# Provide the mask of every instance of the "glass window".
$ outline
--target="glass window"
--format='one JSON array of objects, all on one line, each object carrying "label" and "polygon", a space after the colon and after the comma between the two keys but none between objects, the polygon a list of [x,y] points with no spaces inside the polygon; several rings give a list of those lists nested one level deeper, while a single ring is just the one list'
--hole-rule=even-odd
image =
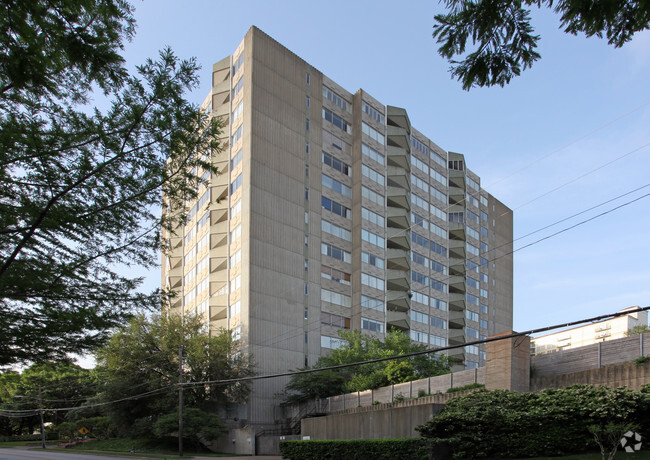
[{"label": "glass window", "polygon": [[341,216],[345,218],[350,219],[351,217],[351,213],[350,209],[330,199],[323,196],[321,200],[323,208],[333,213]]},{"label": "glass window", "polygon": [[429,305],[429,296],[425,294],[418,292],[413,292],[412,301],[414,301],[425,305]]},{"label": "glass window", "polygon": [[411,164],[423,172],[428,175],[429,173],[429,166],[425,163],[413,155],[411,155]]},{"label": "glass window", "polygon": [[335,292],[324,289],[321,288],[321,301],[326,302],[337,305],[347,307],[351,307],[351,297]]},{"label": "glass window", "polygon": [[445,193],[432,186],[430,188],[430,194],[435,198],[445,203],[446,203],[447,199],[447,197]]},{"label": "glass window", "polygon": [[374,233],[364,229],[362,229],[362,240],[374,245],[375,245],[381,248],[385,248],[385,242],[384,238]]},{"label": "glass window", "polygon": [[411,136],[411,145],[416,149],[428,156],[429,152],[429,150],[427,146],[423,143],[417,139],[415,137]]},{"label": "glass window", "polygon": [[384,196],[364,186],[362,186],[362,197],[381,206],[384,206]]},{"label": "glass window", "polygon": [[351,197],[351,189],[346,185],[322,173],[322,185],[330,189],[347,197]]},{"label": "glass window", "polygon": [[379,185],[383,187],[385,182],[385,180],[384,176],[380,173],[371,168],[364,164],[362,164],[362,174],[366,177],[375,182]]},{"label": "glass window", "polygon": [[467,310],[466,311],[466,318],[473,321],[478,322],[479,320],[479,315],[478,313]]},{"label": "glass window", "polygon": [[477,306],[479,305],[479,298],[476,296],[468,293],[467,292],[466,297],[467,302]]},{"label": "glass window", "polygon": [[374,149],[363,143],[362,144],[362,154],[371,159],[382,165],[385,163],[385,159],[383,155]]},{"label": "glass window", "polygon": [[362,101],[362,111],[378,122],[383,124],[384,117],[383,114],[378,111],[364,101]]},{"label": "glass window", "polygon": [[235,60],[233,66],[232,70],[232,74],[233,76],[237,74],[238,70],[240,69],[244,62],[244,53],[242,53],[236,61]]},{"label": "glass window", "polygon": [[237,190],[241,187],[242,183],[242,174],[239,174],[233,181],[231,184],[230,191],[231,196]]},{"label": "glass window", "polygon": [[447,310],[447,303],[444,301],[437,299],[431,298],[431,307],[436,308],[440,310],[445,311]]},{"label": "glass window", "polygon": [[382,333],[383,331],[383,323],[378,321],[377,321],[367,318],[362,317],[361,325],[362,329],[368,330],[372,332]]},{"label": "glass window", "polygon": [[322,162],[327,165],[340,172],[348,176],[352,175],[351,174],[351,169],[349,165],[338,159],[322,151]]},{"label": "glass window", "polygon": [[234,85],[233,90],[233,94],[232,99],[236,99],[235,98],[243,88],[244,83],[244,79],[243,77],[238,80],[238,82]]},{"label": "glass window", "polygon": [[442,274],[446,274],[447,272],[446,266],[431,259],[430,264],[430,268],[435,271]]},{"label": "glass window", "polygon": [[383,145],[385,144],[385,139],[383,134],[368,125],[364,122],[362,122],[362,132],[380,144]]},{"label": "glass window", "polygon": [[445,283],[435,280],[431,277],[430,283],[430,287],[441,292],[447,292],[447,286]]},{"label": "glass window", "polygon": [[381,269],[385,268],[384,267],[384,259],[378,256],[362,251],[361,256],[361,258],[362,262],[375,266]]},{"label": "glass window", "polygon": [[350,329],[350,318],[345,317],[331,313],[321,312],[321,322],[323,325],[327,325],[343,329]]},{"label": "glass window", "polygon": [[239,127],[233,135],[231,145],[233,145],[234,146],[242,136],[243,130],[243,125],[240,125]]},{"label": "glass window", "polygon": [[232,157],[231,162],[231,170],[235,168],[241,163],[242,159],[242,150],[240,150]]},{"label": "glass window", "polygon": [[479,281],[469,276],[466,277],[468,286],[472,287],[476,289],[479,289]]},{"label": "glass window", "polygon": [[384,309],[384,304],[383,300],[370,297],[365,295],[361,295],[361,305],[364,307],[372,309],[379,311],[383,311]]},{"label": "glass window", "polygon": [[325,336],[321,336],[321,346],[322,348],[333,349],[338,349],[342,347],[344,343],[343,339],[333,337]]},{"label": "glass window", "polygon": [[447,327],[446,320],[431,316],[430,319],[430,325],[441,329],[446,329]]},{"label": "glass window", "polygon": [[421,273],[414,270],[411,270],[411,280],[415,282],[417,282],[426,286],[428,283],[429,278],[425,275]]},{"label": "glass window", "polygon": [[432,178],[441,184],[446,187],[447,185],[447,178],[443,175],[436,171],[435,169],[431,168],[430,171],[430,177]]},{"label": "glass window", "polygon": [[372,211],[371,211],[364,207],[362,207],[362,219],[364,219],[381,227],[384,227],[384,223],[385,221],[384,217]]},{"label": "glass window", "polygon": [[361,283],[372,288],[384,291],[384,280],[374,276],[362,272],[361,277]]},{"label": "glass window", "polygon": [[351,241],[351,232],[348,230],[335,224],[325,220],[321,220],[321,225],[322,231],[323,231],[339,238],[349,241]]},{"label": "glass window", "polygon": [[243,101],[241,101],[233,111],[232,116],[232,120],[233,122],[239,118],[239,116],[241,116],[243,112]]},{"label": "glass window", "polygon": [[342,271],[323,265],[322,264],[321,271],[321,277],[346,285],[350,285],[351,275]]},{"label": "glass window", "polygon": [[328,88],[323,86],[322,90],[322,94],[324,98],[330,101],[342,109],[348,111],[348,105],[346,101],[341,97]]},{"label": "glass window", "polygon": [[333,245],[326,243],[321,243],[321,253],[335,259],[343,261],[347,263],[351,263],[351,254],[344,250]]},{"label": "glass window", "polygon": [[411,310],[411,320],[414,321],[426,324],[430,323],[429,322],[429,315],[413,310]]},{"label": "glass window", "polygon": [[325,108],[322,108],[322,115],[324,119],[340,129],[348,133],[351,133],[351,128],[349,124],[342,118]]}]

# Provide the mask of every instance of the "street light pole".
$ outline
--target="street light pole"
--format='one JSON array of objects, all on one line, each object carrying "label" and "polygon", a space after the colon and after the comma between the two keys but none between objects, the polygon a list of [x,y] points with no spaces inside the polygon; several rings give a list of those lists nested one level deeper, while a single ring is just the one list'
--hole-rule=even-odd
[{"label": "street light pole", "polygon": [[44,450],[46,447],[46,443],[45,432],[44,421],[43,408],[42,391],[40,385],[39,388],[39,411],[40,415],[41,431],[41,446]]},{"label": "street light pole", "polygon": [[179,456],[183,457],[183,345],[181,345],[179,351]]}]

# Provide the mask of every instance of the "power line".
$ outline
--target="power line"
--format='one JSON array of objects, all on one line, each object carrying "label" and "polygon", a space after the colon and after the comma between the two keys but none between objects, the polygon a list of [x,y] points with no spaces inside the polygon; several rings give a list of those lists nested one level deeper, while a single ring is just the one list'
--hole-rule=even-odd
[{"label": "power line", "polygon": [[556,329],[575,326],[581,324],[601,321],[644,311],[650,310],[650,306],[644,306],[633,310],[621,311],[566,323],[534,329],[522,332],[514,332],[510,334],[495,336],[464,343],[460,345],[456,345],[424,350],[386,357],[367,360],[359,362],[326,367],[294,371],[258,376],[219,380],[196,382],[189,382],[182,384],[187,386],[198,385],[221,385],[258,380],[282,377],[319,372],[329,370],[335,370],[382,362],[440,352],[464,347],[466,346],[477,345],[544,332]]},{"label": "power line", "polygon": [[499,183],[527,169],[532,166],[578,142],[607,127],[650,104],[650,100],[639,106],[608,122],[558,148],[538,158],[518,169],[488,184],[488,187]]},{"label": "power line", "polygon": [[[541,242],[596,219],[637,201],[650,195],[649,193],[597,215],[545,237],[526,245],[498,256],[494,256],[486,262],[493,262],[504,257]],[[647,184],[634,190],[618,196],[566,218],[560,220],[525,235],[528,236],[565,221],[625,196],[650,186],[650,184]],[[294,331],[290,331],[275,337],[276,341],[257,344],[254,346],[272,346],[295,338],[304,333],[304,328],[297,327]],[[311,332],[317,329],[309,327],[320,323],[322,319],[318,318],[308,324],[307,332]],[[494,250],[498,249],[513,243],[516,239],[508,243],[505,243],[493,249]],[[441,279],[442,282],[449,281],[452,275],[447,275],[446,278]],[[478,257],[485,255],[489,255],[489,250],[480,253]],[[285,335],[294,333],[295,330],[296,334],[277,340]],[[351,319],[363,313],[360,312],[351,316]],[[359,306],[364,306],[362,302]]]}]

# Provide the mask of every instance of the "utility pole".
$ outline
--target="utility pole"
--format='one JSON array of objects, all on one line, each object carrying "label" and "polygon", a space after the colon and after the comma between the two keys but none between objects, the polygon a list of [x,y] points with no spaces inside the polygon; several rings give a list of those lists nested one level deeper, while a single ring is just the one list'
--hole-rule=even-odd
[{"label": "utility pole", "polygon": [[42,391],[40,385],[39,388],[39,411],[40,415],[41,431],[41,446],[44,450],[46,447],[46,443],[45,432],[44,421],[43,408]]},{"label": "utility pole", "polygon": [[183,457],[183,345],[181,345],[179,351],[179,431],[179,456]]}]

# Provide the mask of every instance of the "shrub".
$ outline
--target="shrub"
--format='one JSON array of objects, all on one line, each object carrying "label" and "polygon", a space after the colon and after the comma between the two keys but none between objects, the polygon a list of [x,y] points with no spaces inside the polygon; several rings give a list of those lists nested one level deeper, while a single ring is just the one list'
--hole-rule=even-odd
[{"label": "shrub", "polygon": [[609,423],[632,423],[644,425],[649,399],[648,393],[631,391],[623,388],[594,387],[589,385],[577,385],[561,389],[548,389],[538,393],[517,393],[505,390],[480,390],[450,399],[444,409],[427,423],[415,428],[435,446],[448,446],[457,458],[548,456],[582,452],[598,448],[590,431],[596,427],[605,427]]},{"label": "shrub", "polygon": [[472,389],[485,388],[485,384],[475,383],[471,383],[473,384],[468,384],[463,386],[450,388],[445,392],[449,393],[458,392]]},{"label": "shrub", "polygon": [[429,458],[429,448],[424,440],[415,438],[406,439],[347,440],[280,441],[280,450],[283,458],[294,460],[328,459],[337,460],[365,460],[370,458],[374,460],[383,460],[406,459],[425,460]]}]

